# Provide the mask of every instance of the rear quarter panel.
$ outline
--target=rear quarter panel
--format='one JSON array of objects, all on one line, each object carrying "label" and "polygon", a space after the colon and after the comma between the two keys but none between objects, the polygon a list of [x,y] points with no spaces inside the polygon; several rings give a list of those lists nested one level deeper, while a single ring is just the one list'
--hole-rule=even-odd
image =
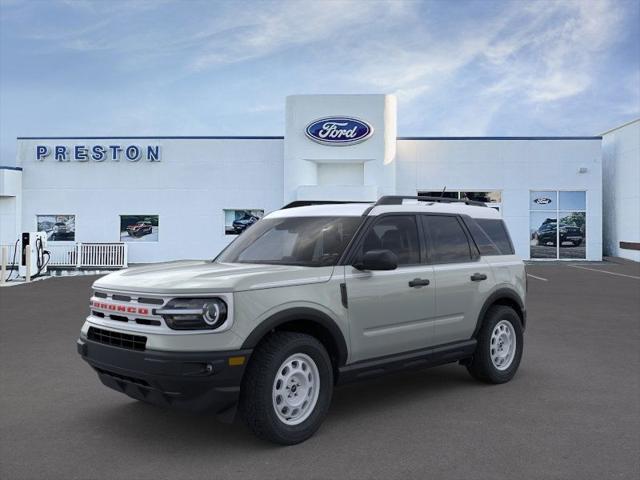
[{"label": "rear quarter panel", "polygon": [[509,288],[515,291],[521,299],[526,309],[526,274],[524,262],[517,255],[503,255],[501,256],[493,256],[485,257],[486,261],[490,265],[494,275],[495,283],[492,292],[505,288]]}]

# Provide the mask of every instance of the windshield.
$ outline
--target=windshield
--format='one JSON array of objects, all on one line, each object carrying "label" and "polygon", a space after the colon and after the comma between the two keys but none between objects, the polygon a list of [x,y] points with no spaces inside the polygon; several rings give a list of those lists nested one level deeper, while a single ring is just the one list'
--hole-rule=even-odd
[{"label": "windshield", "polygon": [[315,267],[335,265],[361,222],[362,217],[291,217],[289,218],[268,218],[260,220],[242,234],[217,257],[216,261],[222,263],[245,263],[295,265]]}]

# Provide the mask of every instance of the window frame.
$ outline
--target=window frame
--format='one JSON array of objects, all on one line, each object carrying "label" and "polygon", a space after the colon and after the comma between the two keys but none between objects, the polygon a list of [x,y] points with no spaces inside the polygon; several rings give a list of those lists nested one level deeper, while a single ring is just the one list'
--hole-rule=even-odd
[{"label": "window frame", "polygon": [[[469,230],[463,217],[467,217],[466,215],[442,213],[438,213],[437,212],[420,214],[419,216],[424,217],[420,222],[425,234],[424,240],[427,244],[427,249],[428,265],[446,265],[468,263],[478,262],[481,257],[480,252]],[[469,259],[464,261],[436,262],[434,260],[434,241],[429,228],[425,227],[425,221],[428,227],[429,217],[444,217],[453,217],[459,224],[466,238],[469,249]]]},{"label": "window frame", "polygon": [[[515,255],[515,248],[509,231],[504,220],[502,219],[488,219],[472,219],[485,233],[487,236],[497,248],[499,252],[497,255]],[[483,226],[481,222],[482,220],[498,222],[505,236],[509,249],[509,253],[504,253],[497,244],[492,237],[486,230]],[[496,256],[494,255],[486,255],[489,256]]]},{"label": "window frame", "polygon": [[77,227],[78,223],[77,220],[79,215],[75,213],[61,214],[57,214],[35,213],[35,224],[34,231],[39,232],[38,227],[38,217],[45,216],[74,216],[74,240],[47,240],[48,242],[52,242],[57,245],[63,246],[68,245],[72,245],[78,243],[77,234],[78,232]]},{"label": "window frame", "polygon": [[375,226],[379,222],[390,217],[412,217],[414,221],[416,228],[418,243],[418,251],[419,263],[397,265],[397,269],[408,268],[419,266],[426,264],[426,254],[427,256],[425,241],[422,234],[421,222],[418,218],[420,214],[409,212],[388,212],[378,215],[372,216],[368,216],[366,221],[362,223],[360,229],[356,232],[353,243],[347,246],[344,257],[338,261],[337,265],[346,265],[353,266],[357,259],[357,255],[367,235]]},{"label": "window frame", "polygon": [[[471,193],[482,193],[486,192],[490,193],[497,192],[500,196],[500,202],[483,202],[486,206],[497,210],[502,217],[503,197],[503,189],[484,189],[478,188],[464,189],[458,188],[456,189],[447,190],[443,192],[438,190],[430,189],[421,189],[417,190],[417,196],[432,193],[437,197],[444,193],[445,198],[461,199],[461,195],[466,192]],[[455,194],[455,197],[451,197],[450,194]]]},{"label": "window frame", "polygon": [[[586,234],[589,230],[589,217],[588,217],[590,197],[588,189],[556,188],[538,188],[536,189],[529,189],[529,209],[528,213],[529,231],[530,233],[532,213],[551,213],[555,214],[556,224],[556,254],[554,258],[536,257],[532,257],[531,245],[528,249],[528,259],[536,261],[574,261],[587,260],[588,255],[587,250]],[[585,254],[583,258],[561,257],[560,232],[560,224],[561,214],[573,213],[575,212],[584,213],[585,217],[585,232],[584,241]],[[563,192],[569,192],[574,193],[578,192],[583,193],[585,198],[584,209],[564,210],[560,208],[560,194]],[[546,192],[555,194],[556,208],[549,210],[534,208],[531,205],[531,194],[536,192]],[[531,239],[529,234],[528,244]]]}]

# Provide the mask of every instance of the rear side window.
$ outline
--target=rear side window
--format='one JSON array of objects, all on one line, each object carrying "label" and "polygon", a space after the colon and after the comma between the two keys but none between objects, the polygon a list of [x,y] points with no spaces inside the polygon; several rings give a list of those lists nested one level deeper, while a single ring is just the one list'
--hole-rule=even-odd
[{"label": "rear side window", "polygon": [[499,250],[500,254],[505,255],[509,255],[514,254],[514,249],[504,222],[499,219],[476,219],[476,221]]},{"label": "rear side window", "polygon": [[497,255],[501,255],[501,251],[499,249],[488,235],[478,224],[475,220],[468,218],[464,220],[479,251],[482,256]]},{"label": "rear side window", "polygon": [[410,265],[420,263],[420,247],[417,230],[416,222],[414,216],[390,216],[383,217],[374,224],[365,235],[361,249],[360,256],[370,250],[387,249],[395,253],[398,259],[398,265]]},{"label": "rear side window", "polygon": [[462,226],[457,218],[453,216],[423,216],[424,226],[430,240],[431,250],[431,262],[435,264],[450,263],[458,263],[472,261],[472,256],[471,251],[467,236],[464,231]]}]

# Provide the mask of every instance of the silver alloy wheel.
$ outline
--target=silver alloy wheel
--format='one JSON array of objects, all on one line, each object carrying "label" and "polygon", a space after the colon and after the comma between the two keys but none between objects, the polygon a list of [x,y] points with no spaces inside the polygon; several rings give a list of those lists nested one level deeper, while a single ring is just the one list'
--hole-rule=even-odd
[{"label": "silver alloy wheel", "polygon": [[288,425],[297,425],[305,421],[313,411],[318,399],[320,387],[320,378],[317,366],[311,357],[302,353],[296,353],[287,358],[279,368],[273,383],[272,394],[273,407],[280,421]]},{"label": "silver alloy wheel", "polygon": [[490,352],[491,361],[496,369],[502,371],[508,369],[514,359],[517,346],[515,331],[513,326],[508,320],[500,320],[495,326],[491,335]]}]

